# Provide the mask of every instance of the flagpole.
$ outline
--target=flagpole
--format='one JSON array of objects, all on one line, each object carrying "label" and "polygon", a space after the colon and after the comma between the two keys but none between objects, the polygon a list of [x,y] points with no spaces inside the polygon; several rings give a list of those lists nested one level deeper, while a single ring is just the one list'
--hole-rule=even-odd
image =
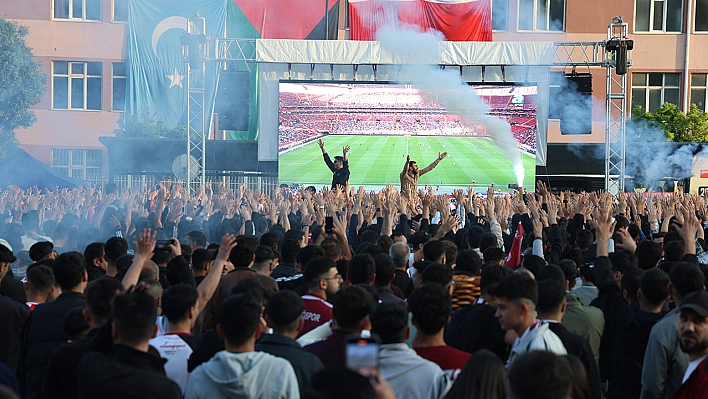
[{"label": "flagpole", "polygon": [[325,31],[325,40],[329,40],[329,0],[326,0],[325,3],[325,20],[326,24]]}]

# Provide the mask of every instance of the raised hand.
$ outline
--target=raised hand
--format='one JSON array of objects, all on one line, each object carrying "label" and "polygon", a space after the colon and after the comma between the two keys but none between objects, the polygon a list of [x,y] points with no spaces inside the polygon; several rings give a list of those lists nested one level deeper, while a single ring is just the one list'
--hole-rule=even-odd
[{"label": "raised hand", "polygon": [[324,143],[322,139],[319,139],[318,142],[319,147],[320,147],[323,152],[325,151],[325,147]]},{"label": "raised hand", "polygon": [[447,158],[448,153],[446,152],[442,152],[444,153],[439,153],[438,160],[440,161],[444,159],[446,156]]},{"label": "raised hand", "polygon": [[345,145],[347,146],[343,147],[342,151],[344,156],[346,156],[346,154],[350,151],[350,147],[349,145]]}]

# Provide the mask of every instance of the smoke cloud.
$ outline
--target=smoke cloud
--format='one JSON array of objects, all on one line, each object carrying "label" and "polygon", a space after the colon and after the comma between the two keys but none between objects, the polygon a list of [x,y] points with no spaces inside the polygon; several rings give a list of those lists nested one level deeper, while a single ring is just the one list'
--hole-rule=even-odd
[{"label": "smoke cloud", "polygon": [[397,29],[389,27],[383,27],[377,31],[377,38],[381,43],[384,49],[393,55],[393,60],[405,60],[398,80],[416,86],[425,95],[436,96],[440,102],[450,113],[460,115],[464,124],[469,124],[472,120],[483,124],[494,142],[498,146],[505,152],[506,158],[512,161],[517,182],[521,186],[524,180],[524,171],[521,155],[508,123],[487,114],[488,107],[461,78],[458,72],[446,71],[433,64],[439,52],[439,42],[445,39],[436,31],[419,32],[411,28]]}]

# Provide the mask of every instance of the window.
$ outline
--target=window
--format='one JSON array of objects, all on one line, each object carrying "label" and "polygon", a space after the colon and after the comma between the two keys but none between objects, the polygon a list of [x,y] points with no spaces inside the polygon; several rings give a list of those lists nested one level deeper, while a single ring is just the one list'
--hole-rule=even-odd
[{"label": "window", "polygon": [[708,0],[696,0],[695,21],[695,32],[704,32],[708,31]]},{"label": "window", "polygon": [[82,20],[101,21],[101,0],[53,0],[53,14],[55,19]]},{"label": "window", "polygon": [[102,104],[102,63],[98,62],[87,62],[53,61],[52,83],[53,101],[53,109],[101,110]]},{"label": "window", "polygon": [[565,81],[565,74],[562,72],[551,72],[549,78],[549,111],[548,118],[558,120],[561,118],[562,104],[558,101],[556,99],[560,98],[564,85],[568,85]]},{"label": "window", "polygon": [[508,6],[509,0],[492,0],[492,29],[498,31],[508,31]]},{"label": "window", "polygon": [[639,106],[650,112],[655,112],[663,103],[668,102],[678,106],[680,101],[680,74],[676,73],[632,73],[632,85],[631,104],[632,108]]},{"label": "window", "polygon": [[102,178],[103,154],[103,150],[66,149],[52,149],[52,168],[63,174],[79,179],[95,181],[100,181]]},{"label": "window", "polygon": [[565,0],[519,0],[519,14],[518,29],[523,31],[526,30],[551,31],[564,31],[565,17]]},{"label": "window", "polygon": [[112,65],[112,110],[117,111],[123,111],[125,103],[126,83],[126,62],[114,62]]},{"label": "window", "polygon": [[692,104],[696,104],[699,110],[703,112],[707,112],[708,108],[706,107],[708,90],[707,91],[708,74],[692,74],[691,79],[690,100]]},{"label": "window", "polygon": [[113,0],[113,22],[128,22],[128,0]]},{"label": "window", "polygon": [[683,8],[683,0],[636,0],[635,32],[682,32]]}]

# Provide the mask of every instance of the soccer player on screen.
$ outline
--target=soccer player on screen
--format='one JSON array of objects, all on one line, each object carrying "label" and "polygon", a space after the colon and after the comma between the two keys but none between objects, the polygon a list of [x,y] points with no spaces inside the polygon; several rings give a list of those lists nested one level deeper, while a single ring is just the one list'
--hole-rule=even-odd
[{"label": "soccer player on screen", "polygon": [[401,193],[415,193],[417,190],[417,186],[419,177],[435,168],[439,163],[442,160],[447,156],[447,152],[439,153],[438,158],[425,168],[421,170],[419,170],[416,162],[410,160],[410,156],[408,154],[403,170],[400,175],[401,189]]},{"label": "soccer player on screen", "polygon": [[335,156],[333,163],[326,149],[323,140],[319,138],[318,143],[322,151],[325,163],[333,173],[332,185],[331,188],[334,189],[339,186],[344,190],[348,190],[348,182],[350,175],[348,160],[348,153],[350,149],[350,146],[343,147],[342,156]]}]

